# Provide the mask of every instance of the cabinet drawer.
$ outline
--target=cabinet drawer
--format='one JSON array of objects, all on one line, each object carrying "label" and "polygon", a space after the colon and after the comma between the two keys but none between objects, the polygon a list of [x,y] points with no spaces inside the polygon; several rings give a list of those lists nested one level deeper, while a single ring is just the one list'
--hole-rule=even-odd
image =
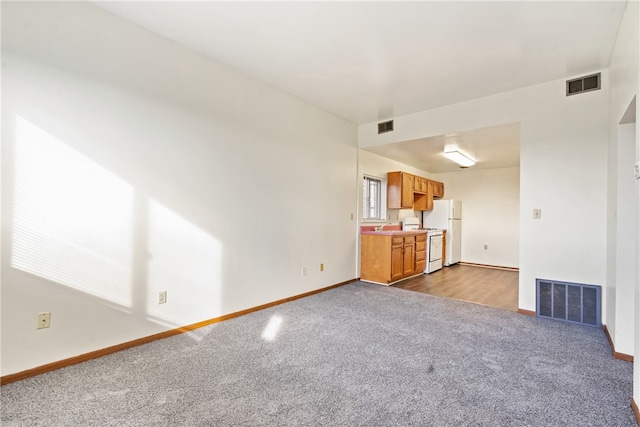
[{"label": "cabinet drawer", "polygon": [[416,272],[422,272],[425,270],[426,264],[426,260],[422,260],[420,261],[416,261]]},{"label": "cabinet drawer", "polygon": [[403,239],[404,238],[400,236],[398,237],[392,237],[392,244],[393,246],[398,245],[402,245],[404,241]]},{"label": "cabinet drawer", "polygon": [[405,236],[404,239],[404,243],[407,244],[413,244],[415,241],[415,236]]},{"label": "cabinet drawer", "polygon": [[416,238],[416,242],[426,242],[426,234],[418,234],[420,235],[416,235],[415,240]]},{"label": "cabinet drawer", "polygon": [[422,242],[417,241],[416,244],[416,251],[425,251],[426,249],[426,242],[422,241]]},{"label": "cabinet drawer", "polygon": [[426,259],[426,251],[422,250],[423,251],[417,251],[415,255],[416,259],[416,262],[421,261]]}]

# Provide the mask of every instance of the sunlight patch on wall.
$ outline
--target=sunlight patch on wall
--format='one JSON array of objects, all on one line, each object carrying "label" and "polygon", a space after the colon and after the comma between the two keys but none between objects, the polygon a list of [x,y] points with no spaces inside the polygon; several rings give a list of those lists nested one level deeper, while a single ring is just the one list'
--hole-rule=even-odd
[{"label": "sunlight patch on wall", "polygon": [[[220,315],[222,254],[222,245],[220,241],[182,217],[154,200],[149,200],[148,247],[149,253],[147,299],[147,313],[160,319],[179,325],[205,320]],[[158,291],[167,291],[167,304],[157,305]]]},{"label": "sunlight patch on wall", "polygon": [[270,319],[268,323],[262,333],[261,338],[267,341],[274,341],[280,329],[281,325],[283,321],[282,317],[278,315],[273,315]]},{"label": "sunlight patch on wall", "polygon": [[16,117],[14,210],[13,221],[12,267],[131,308],[133,188],[119,178],[91,160],[23,118]]}]

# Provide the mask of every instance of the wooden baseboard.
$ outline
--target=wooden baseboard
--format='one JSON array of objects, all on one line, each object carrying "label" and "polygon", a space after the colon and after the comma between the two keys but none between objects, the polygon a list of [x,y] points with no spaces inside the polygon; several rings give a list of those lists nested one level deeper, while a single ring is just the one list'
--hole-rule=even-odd
[{"label": "wooden baseboard", "polygon": [[613,357],[616,359],[625,361],[633,363],[634,359],[634,357],[635,356],[622,353],[620,353],[615,351],[615,346],[607,327],[603,323],[602,328],[603,330],[609,343],[612,353]]},{"label": "wooden baseboard", "polygon": [[533,311],[522,309],[519,308],[518,311],[519,314],[527,315],[530,316],[535,317],[536,315],[535,311]]},{"label": "wooden baseboard", "polygon": [[634,356],[623,353],[615,352],[614,350],[613,355],[613,357],[616,359],[621,360],[632,363],[634,362]]},{"label": "wooden baseboard", "polygon": [[94,359],[123,350],[193,330],[226,320],[275,306],[319,293],[351,283],[358,279],[352,279],[347,281],[319,289],[272,302],[218,317],[152,335],[76,356],[51,363],[16,373],[7,375],[0,377],[0,386],[22,380],[93,359]]},{"label": "wooden baseboard", "polygon": [[612,339],[607,327],[604,323],[602,326],[602,328],[608,341],[613,354],[615,353],[613,340]]},{"label": "wooden baseboard", "polygon": [[497,266],[493,265],[481,264],[465,262],[459,262],[458,264],[467,266],[478,267],[494,269],[502,270],[519,272],[519,268],[515,267]]},{"label": "wooden baseboard", "polygon": [[637,424],[640,426],[640,410],[637,403],[635,401],[633,397],[631,399],[631,406],[635,415]]}]

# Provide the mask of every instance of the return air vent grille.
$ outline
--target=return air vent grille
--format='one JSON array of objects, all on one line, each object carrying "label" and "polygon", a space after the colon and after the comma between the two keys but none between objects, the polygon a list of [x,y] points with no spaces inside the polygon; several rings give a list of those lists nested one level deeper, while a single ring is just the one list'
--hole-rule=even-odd
[{"label": "return air vent grille", "polygon": [[383,122],[378,124],[378,134],[389,132],[394,130],[394,126],[393,119],[389,121]]},{"label": "return air vent grille", "polygon": [[601,286],[587,285],[536,279],[537,310],[536,311],[537,316],[542,317],[599,327],[601,326]]},{"label": "return air vent grille", "polygon": [[590,91],[597,90],[601,89],[601,73],[591,75],[582,77],[566,81],[566,95],[568,96]]}]

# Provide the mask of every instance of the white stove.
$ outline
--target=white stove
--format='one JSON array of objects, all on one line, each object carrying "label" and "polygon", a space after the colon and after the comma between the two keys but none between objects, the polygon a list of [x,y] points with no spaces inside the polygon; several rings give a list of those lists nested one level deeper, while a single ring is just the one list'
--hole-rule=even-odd
[{"label": "white stove", "polygon": [[403,219],[402,226],[402,230],[405,231],[416,231],[420,230],[420,222],[419,218],[415,217],[408,217]]},{"label": "white stove", "polygon": [[434,272],[441,269],[443,264],[442,262],[443,242],[443,231],[439,229],[428,229],[427,234],[427,244],[426,246],[427,250],[426,257],[427,261],[424,272],[427,274]]}]

